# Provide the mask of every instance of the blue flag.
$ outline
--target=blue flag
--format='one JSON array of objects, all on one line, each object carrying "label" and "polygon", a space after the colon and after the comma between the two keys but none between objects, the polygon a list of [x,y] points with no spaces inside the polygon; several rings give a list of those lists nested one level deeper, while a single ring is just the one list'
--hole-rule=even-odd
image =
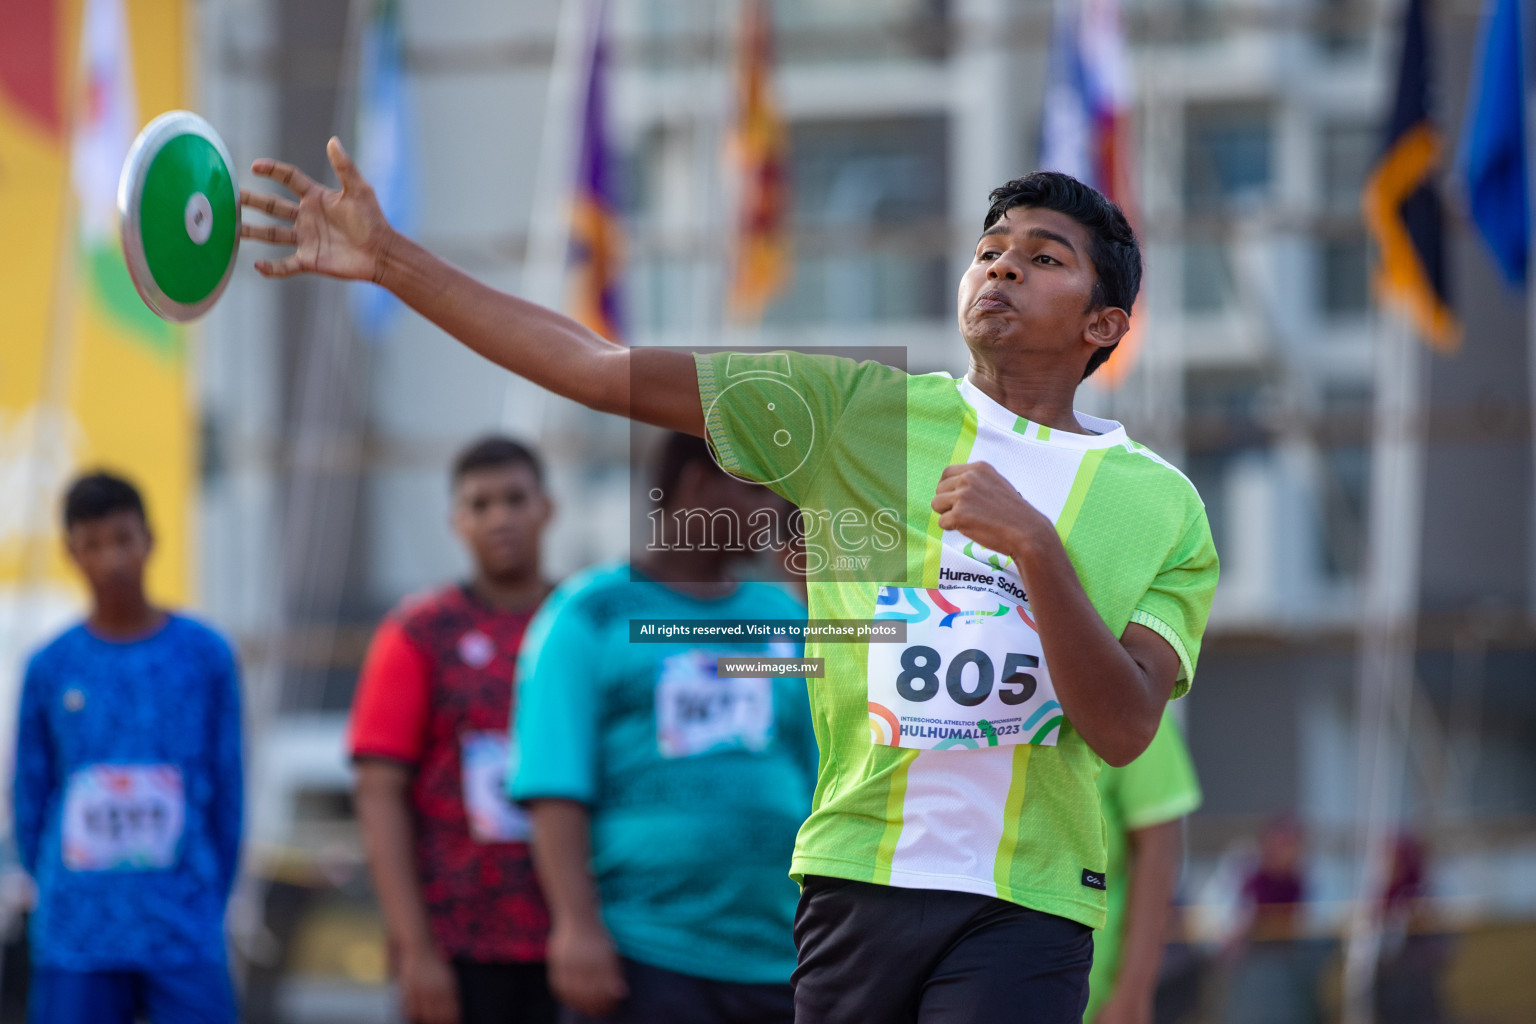
[{"label": "blue flag", "polygon": [[[416,171],[413,160],[413,118],[403,72],[403,54],[396,4],[391,0],[380,3],[363,35],[360,58],[357,165],[374,189],[377,200],[393,228],[412,235],[416,226]],[[381,337],[402,307],[392,294],[372,284],[352,285],[354,322],[360,334],[373,341]]]},{"label": "blue flag", "polygon": [[1529,245],[1529,202],[1525,143],[1524,78],[1522,55],[1522,31],[1519,0],[1486,0],[1478,55],[1469,92],[1472,98],[1465,122],[1460,158],[1471,216],[1509,283],[1520,284],[1526,280]]}]

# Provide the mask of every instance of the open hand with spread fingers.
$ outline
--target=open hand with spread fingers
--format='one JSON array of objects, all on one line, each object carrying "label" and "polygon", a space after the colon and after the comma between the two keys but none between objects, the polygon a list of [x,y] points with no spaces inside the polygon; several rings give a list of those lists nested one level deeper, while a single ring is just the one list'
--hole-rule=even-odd
[{"label": "open hand with spread fingers", "polygon": [[253,161],[252,172],[283,184],[298,197],[298,201],[241,190],[240,205],[268,214],[282,223],[271,225],[241,224],[241,237],[274,244],[296,246],[293,254],[277,260],[258,260],[254,266],[264,276],[281,278],[303,273],[315,273],[343,279],[370,280],[382,284],[384,260],[394,233],[383,214],[370,184],[363,178],[337,137],[328,142],[327,155],[341,185],[340,190],[326,188],[292,165],[266,158]]}]

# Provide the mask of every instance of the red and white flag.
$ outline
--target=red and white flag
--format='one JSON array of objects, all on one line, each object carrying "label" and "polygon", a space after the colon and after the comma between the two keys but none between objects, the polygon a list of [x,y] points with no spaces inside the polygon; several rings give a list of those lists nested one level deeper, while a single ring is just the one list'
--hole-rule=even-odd
[{"label": "red and white flag", "polygon": [[[1064,172],[1096,188],[1118,204],[1136,230],[1140,226],[1134,187],[1134,162],[1131,126],[1131,69],[1125,43],[1118,0],[1056,0],[1053,40],[1044,100],[1039,168]],[[1131,328],[1112,357],[1094,375],[1107,386],[1116,387],[1125,379],[1135,359],[1142,331],[1141,303],[1132,311]]]}]

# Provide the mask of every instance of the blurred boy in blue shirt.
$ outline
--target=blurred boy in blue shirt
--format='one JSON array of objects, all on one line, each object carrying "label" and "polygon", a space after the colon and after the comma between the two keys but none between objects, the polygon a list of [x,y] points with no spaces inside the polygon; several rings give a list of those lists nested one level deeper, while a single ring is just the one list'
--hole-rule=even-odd
[{"label": "blurred boy in blue shirt", "polygon": [[154,545],[141,497],[132,484],[108,473],[81,476],[67,492],[63,514],[68,554],[91,588],[92,612],[32,656],[25,674],[17,735],[13,801],[19,853],[39,892],[30,930],[33,976],[27,1017],[32,1024],[129,1024],[142,1017],[156,1024],[227,1024],[237,1016],[226,956],[223,914],[236,873],[242,818],[241,714],[236,664],[229,645],[219,634],[190,618],[151,605],[144,591],[144,571]]}]

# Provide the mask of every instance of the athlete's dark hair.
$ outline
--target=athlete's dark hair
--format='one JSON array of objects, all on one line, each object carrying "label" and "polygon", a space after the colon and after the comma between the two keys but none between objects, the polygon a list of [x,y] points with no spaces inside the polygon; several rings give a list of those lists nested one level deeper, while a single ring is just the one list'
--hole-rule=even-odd
[{"label": "athlete's dark hair", "polygon": [[126,479],[108,472],[98,470],[78,476],[71,484],[64,497],[62,508],[63,523],[66,531],[75,525],[100,519],[124,511],[135,513],[147,526],[147,518],[143,501],[139,490]]},{"label": "athlete's dark hair", "polygon": [[487,435],[475,441],[460,451],[453,461],[450,481],[455,487],[468,473],[511,465],[527,466],[540,486],[544,486],[544,471],[541,459],[531,448],[502,435]]},{"label": "athlete's dark hair", "polygon": [[[992,191],[983,231],[990,229],[1011,209],[1022,206],[1057,211],[1075,220],[1088,231],[1091,239],[1089,256],[1098,277],[1087,309],[1118,308],[1130,315],[1140,284],[1143,266],[1138,241],[1121,208],[1097,190],[1066,174],[1048,171],[1039,171],[1010,181]],[[1092,374],[1118,346],[1118,342],[1094,352],[1086,366],[1084,378]]]},{"label": "athlete's dark hair", "polygon": [[707,442],[702,438],[679,432],[669,434],[660,446],[652,478],[654,488],[660,490],[663,504],[670,499],[688,466],[697,464],[712,472],[724,475],[713,455]]}]

